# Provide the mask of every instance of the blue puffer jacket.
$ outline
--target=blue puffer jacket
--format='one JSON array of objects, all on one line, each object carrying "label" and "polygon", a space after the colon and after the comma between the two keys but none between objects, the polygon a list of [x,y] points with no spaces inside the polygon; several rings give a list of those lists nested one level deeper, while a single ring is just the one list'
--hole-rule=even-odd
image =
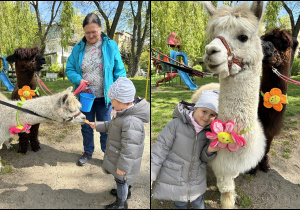
[{"label": "blue puffer jacket", "polygon": [[[102,41],[102,52],[103,74],[103,81],[104,95],[106,106],[108,106],[111,101],[108,97],[107,94],[109,88],[113,83],[113,82],[117,80],[120,75],[126,77],[126,73],[124,65],[121,58],[117,43],[113,40],[110,39],[107,35],[102,32],[101,35]],[[79,85],[81,80],[83,79],[82,74],[81,66],[83,61],[85,50],[86,38],[83,36],[82,40],[77,43],[74,47],[71,54],[68,59],[65,72],[68,78],[75,86],[75,91]]]}]

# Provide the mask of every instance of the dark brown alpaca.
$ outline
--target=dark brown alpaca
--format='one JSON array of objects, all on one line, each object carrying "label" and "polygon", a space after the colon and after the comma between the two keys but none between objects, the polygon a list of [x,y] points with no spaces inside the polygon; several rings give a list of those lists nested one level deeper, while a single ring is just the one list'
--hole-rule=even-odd
[{"label": "dark brown alpaca", "polygon": [[[31,48],[20,48],[15,50],[14,54],[10,55],[5,59],[10,63],[15,62],[15,67],[17,79],[17,83],[12,93],[12,100],[20,100],[20,95],[19,97],[18,90],[25,86],[29,86],[32,90],[36,90],[35,71],[39,71],[43,68],[42,65],[46,63],[44,57],[39,54],[39,50],[37,47]],[[32,150],[36,152],[40,149],[38,138],[38,134],[39,124],[33,125],[30,130],[30,134],[23,133],[19,133],[19,147],[18,152],[25,154],[27,151],[28,144],[30,140]],[[36,97],[38,96],[33,96]]]},{"label": "dark brown alpaca", "polygon": [[[261,83],[260,91],[264,93],[269,92],[273,88],[277,88],[281,90],[283,94],[287,95],[287,83],[280,78],[274,73],[272,71],[272,66],[276,68],[280,73],[286,76],[289,76],[290,65],[292,52],[296,50],[298,43],[296,39],[292,39],[291,33],[287,30],[280,30],[279,28],[275,28],[275,29],[261,37],[262,41],[263,49],[264,53],[263,64],[263,71]],[[256,168],[249,173],[255,174],[258,168],[266,173],[270,169],[268,153],[274,136],[279,135],[282,127],[283,127],[284,114],[286,109],[286,105],[284,103],[282,111],[278,112],[272,108],[268,108],[264,107],[263,102],[263,98],[260,94],[259,102],[258,113],[259,118],[262,123],[267,141],[265,155],[261,161]]]}]

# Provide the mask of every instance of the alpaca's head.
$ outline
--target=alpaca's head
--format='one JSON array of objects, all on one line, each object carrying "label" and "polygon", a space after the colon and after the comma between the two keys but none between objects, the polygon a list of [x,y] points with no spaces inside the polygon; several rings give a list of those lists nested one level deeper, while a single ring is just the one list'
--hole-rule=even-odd
[{"label": "alpaca's head", "polygon": [[264,55],[263,64],[268,66],[271,67],[271,66],[278,67],[281,65],[285,65],[289,63],[292,54],[296,49],[298,45],[298,41],[292,37],[291,32],[288,30],[276,28],[261,37],[263,50]]},{"label": "alpaca's head", "polygon": [[31,72],[40,71],[42,68],[43,70],[43,64],[47,64],[45,59],[42,55],[38,54],[40,53],[38,48],[37,47],[31,48],[22,48],[20,47],[15,50],[14,54],[8,56],[6,59],[9,63],[13,63],[15,62],[16,71],[33,71]]},{"label": "alpaca's head", "polygon": [[72,92],[73,87],[71,85],[68,89],[52,96],[53,98],[54,107],[51,118],[54,120],[59,122],[68,121],[72,123],[79,124],[83,125],[86,118],[86,116],[85,115],[81,113],[80,108],[81,108],[81,104],[77,99]]},{"label": "alpaca's head", "polygon": [[280,54],[276,48],[274,46],[272,42],[268,41],[263,41],[262,39],[262,45],[264,57],[263,58],[263,64],[268,65],[269,67],[273,66],[276,67],[282,64],[283,60],[281,58]]},{"label": "alpaca's head", "polygon": [[[224,78],[228,76],[237,74],[241,70],[240,66],[233,64],[231,69],[228,68],[228,63],[232,61],[233,57],[237,58],[240,61],[246,66],[256,65],[257,63],[261,63],[262,57],[263,57],[261,43],[258,33],[259,23],[263,13],[263,2],[256,2],[254,1],[251,7],[246,3],[242,3],[241,5],[232,7],[227,6],[223,6],[218,10],[213,6],[211,2],[203,2],[204,7],[207,11],[211,18],[207,28],[207,36],[213,39],[205,48],[204,60],[211,71],[220,74],[220,78]],[[218,36],[224,37],[233,55],[228,55],[227,49],[219,38],[215,38]],[[260,72],[253,72],[254,75]],[[256,68],[259,70],[262,68]]]}]

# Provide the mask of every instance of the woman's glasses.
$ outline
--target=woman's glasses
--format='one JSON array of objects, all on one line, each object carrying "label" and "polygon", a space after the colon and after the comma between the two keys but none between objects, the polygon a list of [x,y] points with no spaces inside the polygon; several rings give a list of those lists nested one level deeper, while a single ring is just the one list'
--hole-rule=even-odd
[{"label": "woman's glasses", "polygon": [[85,32],[83,33],[87,36],[91,35],[89,34],[95,35],[99,32],[97,31],[92,31],[90,32]]}]

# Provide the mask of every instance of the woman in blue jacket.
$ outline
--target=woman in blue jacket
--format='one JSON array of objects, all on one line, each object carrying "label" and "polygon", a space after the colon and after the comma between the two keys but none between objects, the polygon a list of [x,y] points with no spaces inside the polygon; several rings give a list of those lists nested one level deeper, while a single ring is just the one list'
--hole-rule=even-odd
[{"label": "woman in blue jacket", "polygon": [[[85,36],[74,47],[67,61],[66,70],[66,74],[69,80],[75,85],[75,90],[84,81],[93,90],[96,97],[90,112],[84,112],[88,121],[95,122],[95,116],[97,121],[110,121],[112,107],[111,102],[107,95],[108,89],[119,76],[123,76],[126,77],[126,73],[117,44],[116,42],[112,40],[105,34],[102,31],[101,21],[97,15],[93,13],[89,13],[85,18],[83,22],[83,28]],[[84,124],[81,129],[83,137],[84,152],[83,155],[79,158],[78,165],[82,166],[86,164],[91,157],[94,151],[94,142],[93,129],[88,124]],[[107,133],[100,133],[100,140],[101,150],[105,153],[106,145]]]}]

